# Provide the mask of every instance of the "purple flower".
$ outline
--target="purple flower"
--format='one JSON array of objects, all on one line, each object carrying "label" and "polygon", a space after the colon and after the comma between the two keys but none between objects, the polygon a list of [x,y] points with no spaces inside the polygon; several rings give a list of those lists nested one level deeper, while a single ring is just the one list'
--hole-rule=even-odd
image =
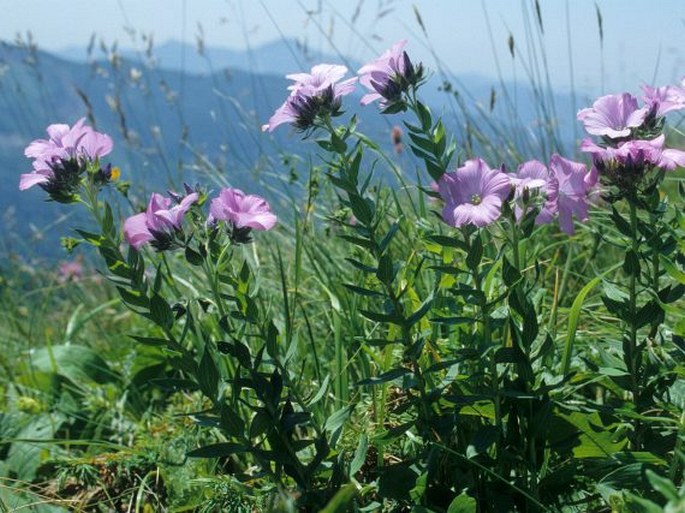
[{"label": "purple flower", "polygon": [[198,193],[193,193],[186,196],[172,207],[172,200],[157,193],[153,193],[148,204],[146,211],[130,217],[125,220],[123,228],[124,236],[131,246],[138,250],[145,244],[149,242],[156,249],[160,251],[172,248],[174,244],[174,237],[180,232],[184,215],[199,198]]},{"label": "purple flower", "polygon": [[656,88],[646,85],[641,87],[645,94],[643,98],[644,102],[650,106],[650,111],[653,111],[657,117],[663,116],[669,112],[679,110],[685,108],[685,87],[681,86],[675,86],[669,85]]},{"label": "purple flower", "polygon": [[[518,221],[522,217],[529,205],[530,198],[538,194],[538,191],[547,197],[550,177],[547,167],[542,163],[536,160],[531,160],[520,165],[515,176],[509,177],[515,188],[515,194],[514,198],[516,202],[515,214]],[[552,221],[545,213],[545,207],[542,212],[536,217],[536,224],[542,224]]]},{"label": "purple flower", "polygon": [[402,40],[395,44],[378,58],[362,67],[358,71],[360,83],[372,92],[362,97],[361,104],[366,105],[377,100],[381,100],[381,108],[385,109],[393,105],[398,105],[398,110],[403,110],[402,95],[412,86],[416,86],[421,79],[423,74],[422,66],[415,67],[404,50],[407,40]]},{"label": "purple flower", "polygon": [[63,124],[54,124],[47,127],[48,139],[38,139],[30,143],[25,150],[25,156],[33,159],[33,172],[20,175],[19,190],[25,190],[35,185],[39,185],[49,193],[51,197],[57,201],[68,202],[72,201],[80,183],[81,176],[90,163],[110,153],[113,145],[112,140],[109,136],[95,131],[90,127],[85,125],[85,118],[80,118],[73,127]]},{"label": "purple flower", "polygon": [[226,221],[232,229],[231,236],[234,242],[249,242],[249,234],[252,229],[259,230],[269,230],[274,227],[277,221],[277,217],[271,213],[269,204],[264,198],[254,195],[247,195],[239,189],[223,188],[220,192],[218,197],[212,200],[210,207],[210,215],[208,220],[210,224],[218,220]]},{"label": "purple flower", "polygon": [[59,275],[57,280],[61,283],[65,283],[71,281],[78,281],[83,275],[83,271],[82,258],[77,258],[71,261],[60,261],[58,269]]},{"label": "purple flower", "polygon": [[547,186],[548,200],[541,213],[543,221],[549,220],[554,214],[558,214],[561,229],[568,234],[574,234],[573,216],[584,222],[588,217],[588,198],[597,182],[597,174],[595,170],[588,173],[585,165],[561,157],[555,153],[550,160],[550,169],[551,179]]},{"label": "purple flower", "polygon": [[317,117],[325,115],[335,116],[340,114],[342,96],[353,92],[357,77],[337,83],[348,71],[345,66],[325,64],[320,64],[311,68],[311,73],[300,73],[288,75],[285,77],[296,82],[287,88],[292,92],[284,103],[274,113],[267,124],[262,126],[262,131],[272,131],[278,126],[284,123],[290,123],[299,130],[303,131],[313,127]]},{"label": "purple flower", "polygon": [[[592,154],[594,160],[597,167],[620,172],[621,168],[642,168],[646,165],[654,166],[667,170],[673,170],[678,166],[685,167],[685,152],[680,150],[665,148],[665,135],[661,135],[651,140],[631,140],[623,142],[615,147],[604,147],[596,144],[589,139],[585,139],[581,144],[581,150]],[[644,168],[639,170],[643,172]]]},{"label": "purple flower", "polygon": [[631,129],[642,125],[648,113],[648,108],[638,108],[637,99],[628,93],[617,95],[609,95],[601,97],[594,102],[592,108],[583,109],[577,113],[577,118],[583,122],[586,130],[590,135],[604,136],[614,139],[630,136]]},{"label": "purple flower", "polygon": [[469,160],[455,172],[450,172],[443,174],[438,183],[440,195],[446,204],[443,210],[443,220],[448,224],[455,227],[460,227],[470,224],[480,227],[490,224],[500,217],[502,204],[510,195],[512,185],[509,177],[499,169],[491,170],[483,160],[479,159]]},{"label": "purple flower", "polygon": [[539,189],[545,186],[549,178],[549,172],[545,165],[536,160],[531,160],[520,165],[515,176],[510,178],[516,189],[516,196],[519,197],[525,189]]}]

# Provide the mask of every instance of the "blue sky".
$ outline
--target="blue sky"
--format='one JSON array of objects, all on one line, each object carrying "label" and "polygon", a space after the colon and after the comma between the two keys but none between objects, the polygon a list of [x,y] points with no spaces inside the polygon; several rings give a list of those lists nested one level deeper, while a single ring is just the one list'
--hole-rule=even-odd
[{"label": "blue sky", "polygon": [[[361,61],[371,58],[399,39],[410,39],[408,49],[415,60],[422,60],[434,69],[433,50],[453,73],[497,76],[497,62],[503,78],[524,80],[535,59],[542,63],[542,53],[531,53],[530,46],[544,47],[551,83],[561,89],[569,89],[572,83],[578,89],[608,93],[623,90],[635,91],[644,82],[661,84],[678,80],[685,75],[685,1],[678,0],[540,0],[544,31],[541,35],[531,23],[536,23],[533,0],[349,0],[343,1],[317,0],[70,0],[59,2],[48,0],[0,0],[4,15],[0,19],[0,39],[13,40],[16,34],[30,30],[38,46],[47,50],[86,45],[93,33],[109,44],[117,40],[120,47],[141,46],[140,33],[153,34],[156,42],[175,39],[194,43],[201,24],[206,45],[238,49],[258,45],[283,36],[299,38],[313,48],[333,53],[337,51]],[[595,4],[599,6],[603,19],[604,45],[601,49]],[[416,21],[413,5],[418,9],[428,33],[427,39]],[[518,53],[512,60],[507,43],[511,33]]]}]

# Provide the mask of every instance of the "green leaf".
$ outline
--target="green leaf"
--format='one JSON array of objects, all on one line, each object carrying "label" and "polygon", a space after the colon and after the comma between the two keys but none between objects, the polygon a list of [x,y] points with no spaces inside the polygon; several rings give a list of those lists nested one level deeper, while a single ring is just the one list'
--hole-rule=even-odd
[{"label": "green leaf", "polygon": [[378,268],[364,264],[361,262],[351,258],[347,257],[344,259],[357,269],[367,274],[375,274]]},{"label": "green leaf", "polygon": [[[35,477],[40,466],[50,458],[52,450],[56,449],[56,444],[50,443],[65,418],[52,414],[42,413],[32,417],[28,423],[19,429],[16,435],[17,440],[10,443],[7,454],[3,457],[4,469],[11,472],[15,478],[24,483],[30,483]],[[11,442],[4,438],[3,442]]]},{"label": "green leaf", "polygon": [[220,375],[208,345],[206,345],[201,359],[197,378],[201,391],[208,397],[213,400],[216,399],[218,392],[218,386]]},{"label": "green leaf", "polygon": [[380,282],[387,285],[391,284],[394,279],[395,275],[394,264],[393,266],[392,258],[386,253],[381,256],[378,263],[378,268],[376,274],[376,276]]},{"label": "green leaf", "polygon": [[685,285],[685,272],[681,271],[673,262],[663,255],[659,257],[661,265],[670,277],[679,283]]},{"label": "green leaf", "polygon": [[647,468],[646,472],[646,476],[653,488],[663,495],[668,501],[677,502],[679,499],[678,491],[675,485],[672,481],[657,474],[653,471]]},{"label": "green leaf", "polygon": [[466,492],[463,492],[453,500],[448,507],[447,513],[477,513],[477,505],[476,500],[472,497],[466,494]]},{"label": "green leaf", "polygon": [[342,285],[349,290],[358,295],[369,297],[373,297],[384,296],[384,294],[380,292],[350,284],[344,283]]},{"label": "green leaf", "polygon": [[416,106],[417,108],[417,115],[418,115],[422,130],[425,132],[429,131],[432,125],[432,120],[430,112],[428,108],[422,102],[417,102]]},{"label": "green leaf", "polygon": [[396,368],[383,373],[381,375],[364,379],[357,382],[355,386],[375,385],[382,384],[399,378],[412,372],[408,369],[404,368]]},{"label": "green leaf", "polygon": [[580,459],[591,458],[602,458],[611,457],[615,454],[623,450],[627,443],[627,439],[624,438],[616,440],[611,426],[604,425],[600,416],[596,411],[590,414],[580,412],[574,412],[570,414],[560,414],[560,416],[577,428],[580,433],[578,439],[579,443],[573,446],[573,453],[575,457]]},{"label": "green leaf", "polygon": [[330,382],[331,376],[330,374],[326,374],[317,392],[312,399],[308,402],[307,406],[310,407],[316,403],[323,398],[328,388]]},{"label": "green leaf", "polygon": [[436,147],[432,140],[427,139],[424,137],[409,132],[408,134],[413,144],[414,145],[430,155],[434,155],[436,151]]},{"label": "green leaf", "polygon": [[253,419],[250,426],[250,430],[249,434],[250,438],[255,438],[259,436],[268,430],[273,427],[272,421],[267,412],[263,409],[259,409]]},{"label": "green leaf", "polygon": [[470,317],[458,316],[453,317],[445,317],[435,318],[429,319],[433,322],[441,324],[450,325],[454,325],[471,324],[476,322],[476,319]]},{"label": "green leaf", "polygon": [[511,264],[505,254],[503,257],[503,265],[502,272],[503,280],[506,286],[510,288],[514,285],[521,280],[521,275],[519,271]]},{"label": "green leaf", "polygon": [[343,513],[348,511],[357,493],[357,488],[355,484],[349,483],[340,489],[333,497],[323,509],[321,509],[319,513]]},{"label": "green leaf", "polygon": [[356,153],[352,161],[349,166],[348,173],[353,180],[356,185],[357,178],[359,174],[359,171],[362,159],[363,152],[361,146]]},{"label": "green leaf", "polygon": [[375,322],[388,323],[398,325],[403,325],[404,321],[402,318],[395,314],[387,314],[374,312],[366,310],[360,310],[359,313],[366,318],[370,320]]},{"label": "green leaf", "polygon": [[481,237],[477,233],[471,242],[468,254],[466,260],[467,266],[472,269],[474,269],[478,267],[482,259],[483,253],[483,247]]},{"label": "green leaf", "polygon": [[397,232],[399,228],[399,222],[396,220],[390,227],[388,231],[383,238],[379,244],[379,249],[380,253],[385,253],[385,251],[394,237]]},{"label": "green leaf", "polygon": [[640,265],[639,258],[636,252],[631,249],[629,249],[626,253],[623,264],[623,269],[625,273],[630,276],[640,277]]},{"label": "green leaf", "polygon": [[116,231],[114,225],[114,219],[111,207],[108,202],[104,202],[104,214],[102,222],[102,229],[103,233],[111,239],[114,239],[116,235]]},{"label": "green leaf", "polygon": [[362,197],[355,193],[349,195],[350,206],[354,215],[362,225],[367,226],[373,222],[374,211],[373,203],[368,199]]},{"label": "green leaf", "polygon": [[150,318],[159,326],[167,330],[172,327],[174,320],[174,314],[166,300],[156,293],[150,299]]},{"label": "green leaf", "polygon": [[221,428],[230,435],[237,437],[243,437],[245,434],[245,423],[239,414],[230,406],[226,404],[221,404],[220,421]]},{"label": "green leaf", "polygon": [[224,457],[241,453],[250,452],[250,448],[242,444],[232,443],[219,443],[210,445],[189,451],[186,455],[192,458],[207,458]]},{"label": "green leaf", "polygon": [[574,301],[570,310],[569,315],[567,333],[562,361],[562,374],[567,377],[570,367],[571,357],[580,315],[583,304],[588,293],[601,281],[601,277],[596,277],[583,287]]},{"label": "green leaf", "polygon": [[432,235],[424,237],[427,241],[433,242],[441,246],[445,247],[449,247],[461,249],[465,251],[468,249],[464,242],[456,238],[440,235]]},{"label": "green leaf", "polygon": [[323,430],[327,431],[334,432],[341,428],[343,425],[349,418],[351,414],[354,409],[354,405],[349,405],[338,410],[326,419]]},{"label": "green leaf", "polygon": [[103,237],[99,234],[94,233],[78,229],[74,230],[88,243],[95,247],[99,247],[103,241]]},{"label": "green leaf", "polygon": [[638,329],[651,323],[656,320],[663,319],[663,311],[661,307],[657,301],[651,300],[646,303],[637,313],[635,317],[637,322],[637,327]]},{"label": "green leaf", "polygon": [[368,450],[368,436],[366,433],[362,433],[353,458],[350,464],[350,476],[354,476],[362,467],[365,463]]},{"label": "green leaf", "polygon": [[445,129],[441,119],[437,121],[435,128],[433,131],[433,139],[435,146],[435,154],[439,156],[443,154],[445,150],[447,141]]},{"label": "green leaf", "polygon": [[80,345],[73,345],[69,344],[46,347],[35,350],[31,358],[31,371],[59,374],[75,383],[94,382],[102,384],[116,381],[118,376],[100,355],[88,347]]},{"label": "green leaf", "polygon": [[363,238],[346,235],[340,235],[340,239],[341,238],[349,242],[365,249],[369,249],[374,250],[376,249],[376,245],[371,241]]},{"label": "green leaf", "polygon": [[433,303],[434,299],[433,293],[431,293],[423,302],[416,311],[409,316],[406,321],[407,326],[412,326],[418,322],[427,314],[431,307]]},{"label": "green leaf", "polygon": [[273,358],[277,357],[278,353],[278,331],[273,321],[269,321],[269,324],[267,329],[266,344],[266,350],[269,355]]},{"label": "green leaf", "polygon": [[249,347],[237,339],[231,342],[227,342],[223,341],[221,347],[222,352],[230,355],[237,359],[240,365],[247,369],[253,368],[252,359]]},{"label": "green leaf", "polygon": [[200,253],[196,251],[189,247],[186,247],[185,251],[185,255],[186,261],[192,265],[197,266],[201,266],[205,260]]},{"label": "green leaf", "polygon": [[612,212],[610,217],[616,226],[619,231],[625,236],[631,238],[632,234],[630,223],[622,217],[620,213],[612,205]]}]

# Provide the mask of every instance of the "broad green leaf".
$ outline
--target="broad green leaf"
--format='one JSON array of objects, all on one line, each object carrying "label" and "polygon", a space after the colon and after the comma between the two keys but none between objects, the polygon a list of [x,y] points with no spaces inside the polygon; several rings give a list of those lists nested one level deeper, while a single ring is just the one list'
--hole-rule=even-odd
[{"label": "broad green leaf", "polygon": [[33,354],[30,362],[33,370],[41,372],[58,374],[69,379],[75,383],[91,382],[104,383],[116,381],[118,377],[101,356],[88,347],[77,345],[58,345],[39,349]]},{"label": "broad green leaf", "polygon": [[477,513],[477,505],[476,500],[472,497],[466,494],[466,492],[462,492],[459,496],[455,497],[455,498],[450,504],[447,510],[447,513]]},{"label": "broad green leaf", "polygon": [[357,493],[356,484],[350,483],[338,490],[338,491],[323,509],[318,513],[345,513],[349,508]]}]

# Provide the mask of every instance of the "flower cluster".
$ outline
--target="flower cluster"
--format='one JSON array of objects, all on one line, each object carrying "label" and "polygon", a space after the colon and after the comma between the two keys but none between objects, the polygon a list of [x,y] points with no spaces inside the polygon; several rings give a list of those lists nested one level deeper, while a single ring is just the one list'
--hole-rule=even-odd
[{"label": "flower cluster", "polygon": [[[185,236],[182,226],[184,217],[191,207],[199,201],[199,194],[186,186],[187,195],[183,196],[169,192],[170,197],[165,197],[157,193],[153,193],[148,204],[146,211],[127,218],[124,223],[123,229],[124,237],[132,247],[138,250],[144,245],[148,243],[159,252],[184,246],[190,240]],[[207,224],[215,227],[218,221],[225,221],[231,240],[235,243],[249,243],[251,230],[269,230],[275,226],[278,217],[271,213],[269,203],[264,199],[255,195],[245,195],[241,190],[225,187],[211,203]]]},{"label": "flower cluster", "polygon": [[247,195],[239,189],[225,188],[220,191],[218,197],[212,200],[210,207],[210,215],[207,223],[214,224],[217,220],[226,222],[230,230],[230,238],[237,243],[249,242],[250,230],[269,230],[274,227],[278,218],[270,212],[270,206],[265,199],[255,195]]},{"label": "flower cluster", "polygon": [[81,118],[71,127],[65,124],[52,124],[47,129],[49,138],[34,140],[25,150],[25,156],[33,159],[33,172],[20,175],[19,190],[25,190],[35,185],[42,187],[53,200],[64,203],[75,202],[83,174],[89,169],[99,184],[108,181],[117,170],[108,166],[104,170],[100,168],[99,159],[112,151],[112,140],[108,135],[97,132],[85,124],[85,118]]},{"label": "flower cluster", "polygon": [[296,82],[287,88],[292,92],[286,100],[262,127],[263,131],[272,131],[281,124],[289,123],[300,131],[306,131],[316,127],[317,123],[341,113],[342,97],[353,92],[357,81],[371,91],[360,99],[363,106],[380,99],[383,113],[393,113],[407,109],[403,95],[423,82],[424,72],[422,64],[414,65],[404,50],[407,41],[400,41],[376,59],[358,70],[358,76],[339,82],[348,71],[346,67],[340,65],[320,64],[312,68],[310,73],[295,73],[285,77]]},{"label": "flower cluster", "polygon": [[272,131],[278,126],[284,123],[290,123],[298,130],[305,131],[313,127],[316,120],[320,117],[339,115],[343,96],[353,92],[356,78],[349,79],[339,83],[338,82],[347,72],[347,67],[339,65],[322,64],[312,67],[311,73],[300,73],[288,75],[285,77],[296,82],[288,87],[291,93],[282,106],[277,109],[267,124],[262,126],[263,131]]},{"label": "flower cluster", "polygon": [[165,197],[157,193],[153,193],[148,204],[146,211],[127,218],[124,223],[123,229],[124,237],[137,251],[146,243],[150,243],[156,250],[161,251],[180,246],[179,240],[183,240],[182,233],[182,222],[185,215],[192,205],[198,201],[198,193],[189,194],[172,206],[172,198]]},{"label": "flower cluster", "polygon": [[588,219],[588,202],[597,181],[596,173],[588,171],[584,165],[555,155],[551,158],[549,169],[539,161],[529,161],[522,164],[515,174],[506,173],[501,169],[492,169],[481,159],[469,160],[454,172],[445,173],[438,183],[438,191],[445,204],[442,214],[444,221],[451,226],[460,227],[472,224],[478,227],[487,226],[500,218],[505,202],[513,202],[515,216],[518,221],[534,208],[538,211],[535,218],[536,224],[546,224],[558,217],[561,229],[568,234],[574,234],[573,216],[582,222]]},{"label": "flower cluster", "polygon": [[424,72],[422,64],[414,66],[404,48],[408,41],[404,40],[397,43],[375,60],[364,66],[358,70],[359,82],[372,92],[362,97],[361,102],[363,106],[377,100],[381,100],[380,105],[384,113],[392,113],[406,110],[406,104],[402,96],[412,88],[417,88],[423,79]]},{"label": "flower cluster", "polygon": [[637,98],[628,93],[604,96],[596,100],[591,108],[582,109],[577,116],[583,123],[588,134],[602,138],[598,143],[589,138],[583,140],[581,150],[592,155],[594,168],[604,183],[614,189],[607,192],[607,199],[614,200],[623,197],[636,198],[641,194],[648,194],[658,180],[660,172],[672,170],[679,166],[685,166],[685,151],[666,148],[663,130],[664,120],[663,116],[669,112],[685,108],[685,80],[681,86],[667,86],[656,88],[644,85],[643,106],[639,106]]}]

